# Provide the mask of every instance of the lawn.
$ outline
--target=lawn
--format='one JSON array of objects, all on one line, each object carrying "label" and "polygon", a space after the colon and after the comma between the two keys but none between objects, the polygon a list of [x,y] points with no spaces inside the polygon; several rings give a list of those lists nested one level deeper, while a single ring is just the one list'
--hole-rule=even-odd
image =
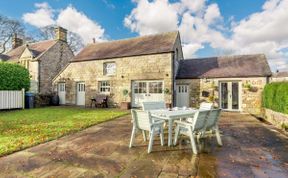
[{"label": "lawn", "polygon": [[127,114],[127,111],[123,111],[115,109],[88,109],[72,107],[47,107],[45,108],[41,108],[26,110],[4,111],[6,112],[0,111],[0,156],[1,156],[41,143],[58,138],[64,135],[75,132],[96,124],[119,117]]}]

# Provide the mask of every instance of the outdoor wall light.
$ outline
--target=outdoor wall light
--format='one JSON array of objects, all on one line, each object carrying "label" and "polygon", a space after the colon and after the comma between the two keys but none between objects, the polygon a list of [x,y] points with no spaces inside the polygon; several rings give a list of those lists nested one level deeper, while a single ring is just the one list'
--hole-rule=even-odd
[{"label": "outdoor wall light", "polygon": [[121,77],[122,78],[124,78],[123,74]]},{"label": "outdoor wall light", "polygon": [[167,78],[169,75],[170,74],[166,74]]}]

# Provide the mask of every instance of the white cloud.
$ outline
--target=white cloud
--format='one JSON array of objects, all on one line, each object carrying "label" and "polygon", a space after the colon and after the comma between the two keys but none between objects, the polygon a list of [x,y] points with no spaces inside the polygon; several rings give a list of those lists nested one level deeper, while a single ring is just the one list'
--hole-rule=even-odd
[{"label": "white cloud", "polygon": [[84,43],[91,43],[94,37],[97,41],[101,41],[105,40],[104,33],[105,31],[99,24],[88,17],[82,12],[79,11],[71,5],[67,6],[66,8],[59,11],[55,10],[50,7],[48,3],[44,2],[45,3],[36,3],[35,6],[37,9],[36,11],[29,13],[25,13],[22,18],[23,18],[24,22],[39,28],[44,27],[50,25],[58,25],[63,27],[70,31],[75,33],[79,35],[83,39]]},{"label": "white cloud", "polygon": [[134,32],[136,32],[142,35],[164,32],[168,31],[179,30],[181,34],[182,38],[182,42],[185,44],[183,49],[185,57],[192,57],[197,50],[202,48],[203,43],[211,43],[214,47],[222,46],[225,39],[220,32],[217,32],[213,27],[215,22],[222,18],[220,12],[219,8],[217,4],[206,5],[206,0],[182,0],[179,2],[171,3],[167,0],[156,0],[152,1],[144,0],[135,1],[136,6],[131,12],[124,20],[124,25],[129,28]]},{"label": "white cloud", "polygon": [[232,47],[236,52],[241,53],[265,53],[267,56],[273,70],[278,69],[288,69],[288,59],[283,50],[287,49],[288,43],[288,26],[284,24],[286,24],[288,20],[288,15],[287,11],[288,7],[288,0],[267,0],[262,7],[262,11],[252,14],[248,17],[240,21],[237,25],[232,28],[233,34],[231,39],[234,43]]},{"label": "white cloud", "polygon": [[136,0],[136,6],[124,20],[124,25],[140,35],[170,31],[176,29],[180,31],[182,39],[184,56],[185,58],[195,56],[196,51],[202,48],[206,43],[216,50],[223,53],[218,55],[233,54],[249,54],[262,53],[266,54],[273,69],[277,68],[288,69],[287,49],[288,45],[288,25],[284,25],[288,22],[288,0],[268,0],[264,3],[260,12],[256,12],[245,18],[239,21],[235,21],[233,17],[227,19],[231,26],[224,26],[219,7],[216,3],[209,4],[207,0],[182,0],[173,3],[166,0]]},{"label": "white cloud", "polygon": [[213,24],[217,19],[221,18],[221,17],[220,11],[218,5],[214,3],[214,4],[209,5],[207,8],[206,12],[204,16],[204,20],[205,20],[207,24]]},{"label": "white cloud", "polygon": [[104,38],[104,30],[99,24],[94,21],[90,19],[83,13],[78,11],[73,7],[72,6],[68,6],[68,7],[60,11],[60,12],[57,19],[57,25],[59,25],[81,36],[85,43],[91,43],[93,38],[94,38],[98,41],[102,41]]},{"label": "white cloud", "polygon": [[158,0],[154,2],[150,2],[146,0],[140,0],[137,2],[137,6],[131,13],[131,14],[124,19],[124,23],[126,27],[130,28],[133,32],[137,32],[141,35],[143,35],[162,32],[166,31],[170,31],[177,30],[177,13],[172,5],[168,3],[168,0]]},{"label": "white cloud", "polygon": [[183,55],[188,58],[192,58],[195,57],[195,52],[199,50],[199,49],[203,49],[205,47],[201,45],[196,43],[195,44],[191,43],[192,44],[184,44],[183,47],[183,53],[184,53]]},{"label": "white cloud", "polygon": [[54,12],[52,8],[50,7],[48,3],[44,2],[45,3],[36,3],[35,6],[37,9],[37,10],[31,13],[27,13],[23,15],[22,20],[23,18],[24,22],[28,23],[32,25],[40,28],[43,27],[54,24],[55,22],[53,18],[54,18]]}]

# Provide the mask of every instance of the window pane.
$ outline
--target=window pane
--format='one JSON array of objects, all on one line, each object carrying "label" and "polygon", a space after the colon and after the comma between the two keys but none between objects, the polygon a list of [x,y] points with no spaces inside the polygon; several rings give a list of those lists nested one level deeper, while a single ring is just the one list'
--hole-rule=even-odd
[{"label": "window pane", "polygon": [[149,93],[162,93],[162,91],[163,85],[162,87],[163,83],[161,82],[150,82],[149,85]]},{"label": "window pane", "polygon": [[110,81],[100,81],[99,84],[99,89],[100,93],[109,93],[111,89],[110,86]]},{"label": "window pane", "polygon": [[113,63],[104,63],[104,67],[103,65],[104,69],[104,75],[114,75],[116,72],[116,65],[113,61]]}]

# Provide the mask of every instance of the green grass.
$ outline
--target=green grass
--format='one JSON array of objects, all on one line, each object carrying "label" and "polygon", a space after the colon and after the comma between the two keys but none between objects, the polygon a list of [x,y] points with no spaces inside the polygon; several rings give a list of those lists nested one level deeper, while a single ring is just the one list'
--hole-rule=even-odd
[{"label": "green grass", "polygon": [[96,124],[119,117],[127,114],[127,111],[123,111],[114,109],[89,109],[70,107],[47,107],[45,108],[41,108],[26,110],[20,110],[0,112],[0,156],[2,156],[13,152],[45,142],[51,140],[55,139],[67,134],[75,132]]}]

